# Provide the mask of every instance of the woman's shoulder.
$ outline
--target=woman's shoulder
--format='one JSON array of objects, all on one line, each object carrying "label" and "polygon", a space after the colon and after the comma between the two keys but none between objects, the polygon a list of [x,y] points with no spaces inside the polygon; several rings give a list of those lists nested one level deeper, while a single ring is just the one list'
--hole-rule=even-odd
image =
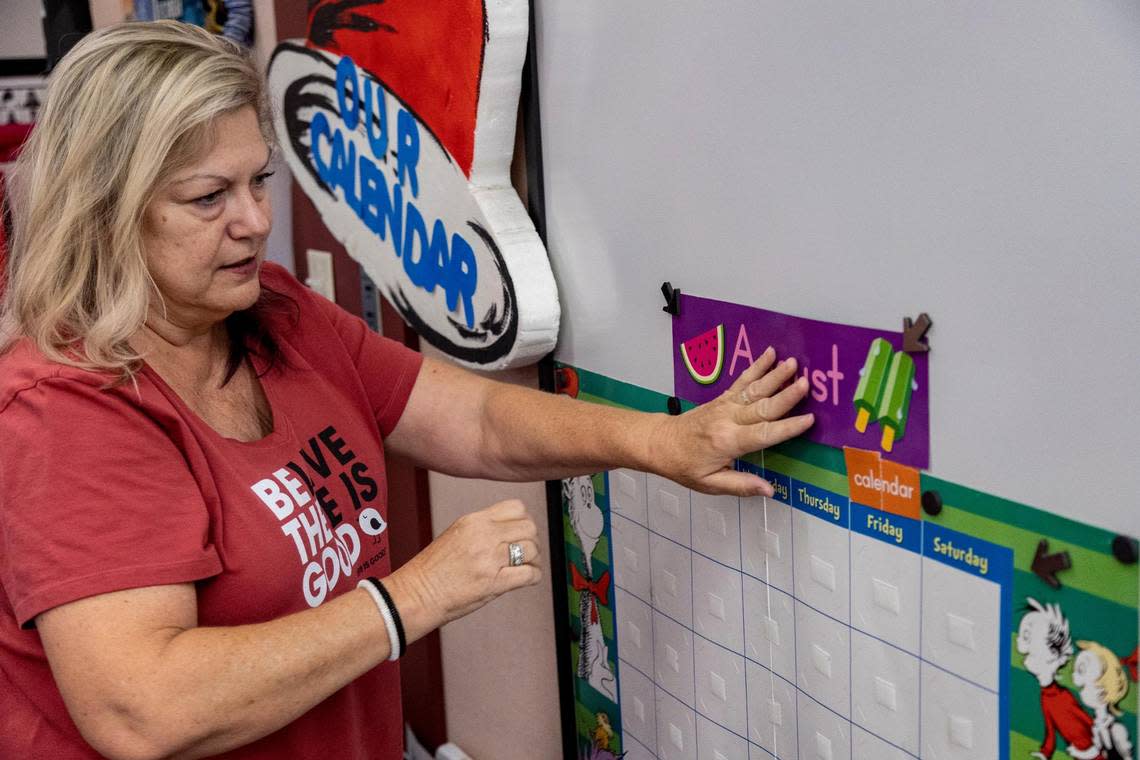
[{"label": "woman's shoulder", "polygon": [[[0,410],[4,409],[14,397],[47,381],[75,382],[96,384],[99,380],[96,373],[61,364],[50,359],[41,352],[32,340],[25,338],[19,338],[0,354]],[[104,378],[101,382],[105,384],[108,380]]]},{"label": "woman's shoulder", "polygon": [[48,357],[29,338],[19,338],[0,354],[0,414],[4,413],[16,399],[23,399],[35,406],[45,407],[45,411],[51,412],[55,402],[64,397],[89,396],[106,393],[112,395],[129,394],[140,402],[151,395],[141,387],[149,383],[141,376],[136,376],[136,383],[122,382],[112,374],[63,364]]}]

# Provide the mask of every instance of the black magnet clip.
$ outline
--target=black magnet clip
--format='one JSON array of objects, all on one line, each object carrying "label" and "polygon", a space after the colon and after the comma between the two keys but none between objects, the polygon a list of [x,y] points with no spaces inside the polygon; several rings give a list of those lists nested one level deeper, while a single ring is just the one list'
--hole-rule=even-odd
[{"label": "black magnet clip", "polygon": [[670,282],[667,281],[662,283],[661,290],[666,302],[662,310],[667,313],[675,317],[679,315],[679,297],[681,293],[680,289],[674,289]]}]

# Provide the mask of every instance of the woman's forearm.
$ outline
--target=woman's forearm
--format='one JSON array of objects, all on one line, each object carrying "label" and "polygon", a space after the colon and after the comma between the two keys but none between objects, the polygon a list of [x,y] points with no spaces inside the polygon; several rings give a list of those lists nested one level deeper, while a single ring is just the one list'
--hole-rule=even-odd
[{"label": "woman's forearm", "polygon": [[554,479],[612,468],[625,467],[646,471],[656,471],[655,443],[667,436],[665,429],[669,422],[668,415],[646,413],[580,401],[568,397],[505,384],[497,384],[487,395],[485,423],[488,461],[498,469],[488,477],[504,480],[523,481]]},{"label": "woman's forearm", "polygon": [[452,475],[518,481],[552,479],[621,467],[653,472],[698,490],[741,495],[771,494],[771,486],[753,474],[730,471],[732,459],[802,434],[813,423],[812,415],[787,416],[808,391],[806,379],[793,380],[797,368],[794,358],[777,364],[770,348],[720,397],[678,416],[639,412],[591,403],[490,380],[435,361],[426,359],[398,427],[386,442],[389,450],[409,457],[413,461]]},{"label": "woman's forearm", "polygon": [[489,458],[504,470],[496,476],[516,480],[549,479],[624,467],[655,473],[700,491],[741,495],[772,495],[771,485],[754,474],[731,471],[732,460],[746,453],[760,450],[805,432],[813,421],[812,415],[787,416],[808,391],[805,378],[794,380],[796,360],[774,364],[774,354],[770,349],[720,397],[680,415],[640,413],[499,384],[486,396],[485,413]]},{"label": "woman's forearm", "polygon": [[228,628],[193,628],[174,634],[161,650],[153,677],[154,698],[147,700],[153,711],[142,724],[152,730],[175,732],[159,738],[179,758],[204,757],[247,744],[282,727],[386,658],[390,652],[386,629],[371,597],[363,590],[355,590],[320,607],[266,623]]},{"label": "woman's forearm", "polygon": [[[163,653],[168,665],[162,681],[171,699],[178,698],[178,714],[156,720],[157,725],[190,727],[175,745],[186,749],[170,754],[181,759],[205,757],[242,746],[287,725],[320,702],[388,658],[391,652],[387,630],[371,596],[359,588],[319,607],[266,623],[232,628],[193,628],[173,637]],[[442,622],[425,613],[401,584],[398,575],[384,580],[404,623],[408,643],[418,639]]]},{"label": "woman's forearm", "polygon": [[[155,597],[161,589],[132,589],[74,603],[44,614],[38,624],[68,707],[85,738],[99,751],[111,758],[201,758],[241,746],[283,727],[388,657],[391,651],[386,627],[370,594],[356,589],[318,607],[264,623],[232,627],[138,628],[134,636],[118,642],[114,652],[94,657],[73,647],[67,652],[50,651],[62,631],[77,624],[90,627],[95,638],[107,637],[107,613],[114,614],[119,630],[131,630],[132,620],[121,620],[124,605],[145,616],[153,606],[170,602]],[[403,620],[409,643],[441,624],[439,614],[425,608],[412,584],[398,571],[384,581]]]}]

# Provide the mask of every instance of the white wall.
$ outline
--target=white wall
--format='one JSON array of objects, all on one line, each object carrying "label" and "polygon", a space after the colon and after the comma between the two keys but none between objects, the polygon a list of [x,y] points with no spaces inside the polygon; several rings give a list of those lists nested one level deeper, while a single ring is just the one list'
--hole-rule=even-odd
[{"label": "white wall", "polygon": [[1140,422],[1140,327],[1136,306],[1140,282],[1140,151],[1140,5],[1130,0],[1009,0],[1001,3],[716,1],[699,4],[586,0],[574,3],[538,2],[537,21],[549,246],[564,303],[558,358],[659,392],[672,392],[671,334],[658,289],[664,279],[690,293],[823,320],[899,331],[904,315],[931,314],[931,472],[939,477],[1115,530],[1140,535],[1140,510],[1130,507],[1140,486],[1135,450]]},{"label": "white wall", "polygon": [[4,0],[0,9],[0,58],[45,58],[46,52],[42,21],[42,6],[40,0]]}]

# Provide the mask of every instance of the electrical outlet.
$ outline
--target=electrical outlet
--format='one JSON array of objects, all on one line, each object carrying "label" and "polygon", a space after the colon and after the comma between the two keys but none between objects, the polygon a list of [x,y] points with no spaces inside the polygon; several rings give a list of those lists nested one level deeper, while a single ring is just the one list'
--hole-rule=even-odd
[{"label": "electrical outlet", "polygon": [[305,283],[308,287],[330,300],[335,302],[335,281],[333,267],[333,258],[330,252],[311,249],[307,249],[307,262],[308,274]]}]

